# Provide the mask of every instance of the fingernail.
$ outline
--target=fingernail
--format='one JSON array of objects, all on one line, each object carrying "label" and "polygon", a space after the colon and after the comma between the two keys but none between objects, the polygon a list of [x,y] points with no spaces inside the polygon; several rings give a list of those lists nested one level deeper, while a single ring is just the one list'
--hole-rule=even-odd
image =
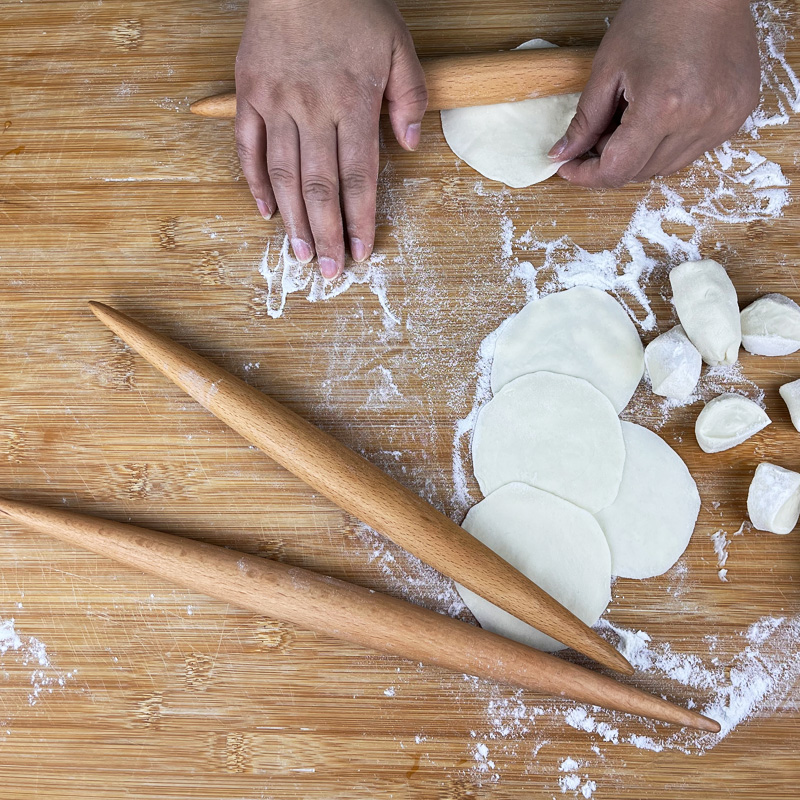
[{"label": "fingernail", "polygon": [[268,220],[272,217],[274,212],[270,209],[266,202],[261,199],[256,198],[256,202],[259,212],[264,219]]},{"label": "fingernail", "polygon": [[323,277],[327,279],[332,279],[336,277],[339,271],[338,266],[334,259],[327,257],[319,257],[319,268]]},{"label": "fingernail", "polygon": [[421,132],[421,123],[414,123],[407,127],[405,135],[405,142],[407,147],[411,150],[415,150],[419,144]]},{"label": "fingernail", "polygon": [[558,159],[566,148],[568,142],[566,135],[560,138],[553,146],[550,150],[548,154],[549,157],[554,160]]},{"label": "fingernail", "polygon": [[303,240],[298,238],[293,238],[291,241],[292,248],[295,255],[296,259],[303,263],[309,263],[313,257],[313,252],[309,244]]},{"label": "fingernail", "polygon": [[369,252],[364,243],[359,238],[350,238],[350,248],[353,259],[357,262],[363,262],[368,258]]}]

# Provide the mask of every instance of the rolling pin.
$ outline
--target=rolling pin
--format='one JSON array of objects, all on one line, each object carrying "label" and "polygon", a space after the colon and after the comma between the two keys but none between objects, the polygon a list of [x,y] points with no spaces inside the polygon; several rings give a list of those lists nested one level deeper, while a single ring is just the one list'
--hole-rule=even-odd
[{"label": "rolling pin", "polygon": [[[457,55],[423,58],[420,62],[425,73],[428,92],[428,111],[507,102],[582,91],[589,77],[596,49],[591,47],[559,47]],[[236,93],[226,93],[198,100],[190,106],[191,113],[214,118],[234,118],[236,111]]]},{"label": "rolling pin", "polygon": [[288,409],[206,359],[102,303],[89,302],[92,312],[114,333],[223,422],[288,470],[347,512],[389,538],[426,563],[500,607],[562,643],[617,671],[632,674],[633,668],[617,650],[525,576],[435,508],[361,456]]},{"label": "rolling pin", "polygon": [[721,729],[718,722],[612,679],[463,622],[396,598],[300,568],[178,536],[71,512],[40,507],[0,498],[0,513],[31,528],[244,609],[378,651],[547,694],[715,733]]}]

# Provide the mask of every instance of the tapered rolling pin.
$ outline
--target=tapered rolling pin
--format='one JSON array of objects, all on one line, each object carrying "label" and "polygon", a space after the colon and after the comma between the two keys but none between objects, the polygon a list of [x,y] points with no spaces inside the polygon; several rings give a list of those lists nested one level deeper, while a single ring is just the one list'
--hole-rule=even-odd
[{"label": "tapered rolling pin", "polygon": [[[428,92],[428,111],[507,102],[581,91],[589,78],[595,47],[562,47],[444,56],[420,59],[425,74]],[[234,118],[236,111],[236,93],[226,93],[198,100],[189,107],[193,114],[214,118]]]},{"label": "tapered rolling pin", "polygon": [[23,525],[231,604],[372,649],[424,663],[594,705],[711,732],[719,732],[719,723],[635,688],[476,627],[398,599],[301,568],[177,536],[63,510],[55,510],[0,498],[0,513]]},{"label": "tapered rolling pin", "polygon": [[349,513],[392,540],[428,564],[546,634],[613,669],[630,674],[634,669],[615,648],[513,567],[435,508],[359,455],[290,410],[204,358],[102,303],[89,303],[95,315],[134,350],[216,416],[274,460]]}]

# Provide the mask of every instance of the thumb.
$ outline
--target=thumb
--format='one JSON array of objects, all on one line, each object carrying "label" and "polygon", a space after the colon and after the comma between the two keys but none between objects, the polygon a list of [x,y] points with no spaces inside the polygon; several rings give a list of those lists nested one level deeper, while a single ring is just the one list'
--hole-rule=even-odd
[{"label": "thumb", "polygon": [[425,76],[414,49],[413,43],[409,33],[395,47],[392,56],[392,62],[389,76],[384,94],[387,102],[389,115],[394,134],[400,145],[407,150],[415,150],[419,143],[422,118],[426,108],[428,99]]},{"label": "thumb", "polygon": [[618,82],[593,72],[579,100],[575,114],[562,138],[554,144],[548,155],[555,161],[569,161],[582,155],[594,147],[606,131],[616,112],[619,101]]}]

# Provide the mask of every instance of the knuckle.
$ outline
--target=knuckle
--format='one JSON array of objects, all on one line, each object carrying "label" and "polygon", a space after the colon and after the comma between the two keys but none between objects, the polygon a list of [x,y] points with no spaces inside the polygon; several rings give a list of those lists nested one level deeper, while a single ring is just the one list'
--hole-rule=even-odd
[{"label": "knuckle", "polygon": [[341,188],[343,192],[352,195],[362,195],[375,190],[377,183],[376,177],[367,170],[356,166],[350,166],[343,170],[341,178]]},{"label": "knuckle", "polygon": [[304,178],[302,182],[302,194],[304,199],[307,203],[320,204],[330,203],[338,199],[339,189],[337,181],[328,176],[312,174]]},{"label": "knuckle", "polygon": [[297,170],[287,163],[271,163],[268,168],[268,173],[273,186],[280,190],[286,190],[295,186],[297,182]]},{"label": "knuckle", "polygon": [[428,99],[428,92],[425,83],[417,83],[409,87],[406,87],[395,100],[404,105],[417,106],[423,108],[427,107]]}]

